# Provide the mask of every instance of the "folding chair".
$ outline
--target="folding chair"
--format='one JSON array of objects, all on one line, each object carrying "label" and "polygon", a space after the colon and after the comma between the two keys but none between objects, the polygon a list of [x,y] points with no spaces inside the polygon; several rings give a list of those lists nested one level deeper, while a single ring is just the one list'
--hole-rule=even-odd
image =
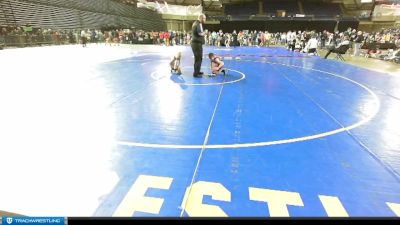
[{"label": "folding chair", "polygon": [[346,53],[350,46],[348,45],[344,45],[340,46],[336,51],[333,52],[336,53],[336,57],[335,58],[336,60],[340,60],[345,61],[345,60],[342,55],[346,54]]},{"label": "folding chair", "polygon": [[335,58],[336,60],[340,60],[345,61],[345,60],[342,55],[341,53],[336,53],[336,57]]}]

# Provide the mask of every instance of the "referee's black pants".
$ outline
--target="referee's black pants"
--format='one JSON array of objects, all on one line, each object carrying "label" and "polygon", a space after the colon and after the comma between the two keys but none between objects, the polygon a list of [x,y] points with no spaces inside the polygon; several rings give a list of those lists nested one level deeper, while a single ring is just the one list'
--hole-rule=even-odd
[{"label": "referee's black pants", "polygon": [[193,75],[199,75],[200,73],[202,61],[203,53],[202,43],[200,42],[193,42],[192,41],[191,46],[194,56],[194,61],[195,59],[194,66],[194,71]]}]

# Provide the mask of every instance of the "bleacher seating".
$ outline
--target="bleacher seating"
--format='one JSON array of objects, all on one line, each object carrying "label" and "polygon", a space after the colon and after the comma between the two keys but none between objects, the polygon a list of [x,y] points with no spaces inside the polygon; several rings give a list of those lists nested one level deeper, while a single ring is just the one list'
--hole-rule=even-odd
[{"label": "bleacher seating", "polygon": [[305,2],[303,5],[304,10],[306,15],[325,16],[334,16],[343,14],[341,12],[341,10],[339,4],[331,3],[318,3],[314,2],[310,3]]},{"label": "bleacher seating", "polygon": [[[137,8],[133,6],[120,3],[108,0],[24,0],[3,0],[0,3],[8,2],[11,4],[13,13],[17,24],[24,25],[28,23],[34,27],[65,29],[88,28],[100,28],[106,26],[117,26],[129,28],[134,27],[145,30],[165,30],[165,25],[158,13],[147,9]],[[0,21],[5,20],[4,17],[0,9]]]},{"label": "bleacher seating", "polygon": [[[0,24],[7,24],[6,16],[4,10],[3,12],[1,5],[0,7]],[[1,1],[0,3],[1,4]]]},{"label": "bleacher seating", "polygon": [[254,2],[250,3],[238,4],[226,5],[225,9],[225,13],[226,15],[237,16],[246,16],[258,14],[258,4],[257,2]]},{"label": "bleacher seating", "polygon": [[[293,16],[297,14],[301,14],[301,12],[297,1],[291,0],[263,0],[263,9],[264,15],[269,16],[276,16],[278,10],[283,10],[286,12],[285,15],[287,17]],[[304,14],[308,15],[312,15],[316,17],[331,17],[343,14],[339,4],[335,3],[311,2],[304,1],[303,4]],[[241,18],[246,16],[255,15],[259,14],[259,6],[257,1],[255,2],[225,5],[225,15],[231,15],[233,19],[237,18]]]},{"label": "bleacher seating", "polygon": [[264,0],[263,5],[263,9],[266,15],[275,15],[278,9],[279,10],[285,10],[286,12],[286,16],[295,15],[295,14],[299,14],[300,12],[298,5],[296,1],[278,0]]},{"label": "bleacher seating", "polygon": [[3,0],[3,1],[0,0],[0,25],[15,25],[15,20],[14,16],[12,12],[12,8],[10,2],[6,1]]}]

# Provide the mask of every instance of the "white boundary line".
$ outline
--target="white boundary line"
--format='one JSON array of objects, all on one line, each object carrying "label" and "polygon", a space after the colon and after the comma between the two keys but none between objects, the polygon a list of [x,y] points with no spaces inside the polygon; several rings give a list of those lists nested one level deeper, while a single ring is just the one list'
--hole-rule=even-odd
[{"label": "white boundary line", "polygon": [[215,51],[231,51],[234,49],[232,48],[228,47],[230,48],[214,48]]},{"label": "white boundary line", "polygon": [[[241,76],[239,79],[230,81],[215,83],[197,83],[199,84],[193,83],[176,83],[180,85],[193,86],[213,86],[220,85],[231,84],[244,80],[246,77],[246,75],[242,72],[235,70],[226,68],[226,70],[235,72],[241,74]],[[155,71],[151,73],[151,77],[155,80],[160,80],[166,77],[167,77],[167,75],[158,77],[154,75],[158,74],[158,71]]]},{"label": "white boundary line", "polygon": [[[199,166],[204,152],[206,149],[207,144],[209,139],[209,136],[211,129],[217,110],[222,94],[224,86],[223,84],[220,89],[217,101],[215,105],[211,119],[207,130],[206,134],[197,162],[193,175],[191,182],[189,187],[190,187],[189,193],[191,193],[192,189],[192,186],[198,173]],[[182,209],[180,215],[182,217],[186,208],[188,203],[187,199],[185,199],[185,204],[182,204]],[[227,77],[224,77],[224,81],[226,78]]]},{"label": "white boundary line", "polygon": [[374,92],[364,85],[355,81],[340,75],[316,69],[310,68],[305,68],[298,66],[279,63],[274,63],[262,61],[252,61],[255,62],[259,62],[280,65],[298,68],[311,70],[323,73],[337,77],[346,80],[355,84],[361,87],[373,96],[375,104],[375,108],[373,112],[369,116],[358,122],[354,124],[341,128],[333,130],[318,134],[295,138],[263,142],[246,143],[236,144],[230,144],[208,145],[205,146],[201,145],[183,145],[161,144],[141,143],[137,142],[121,141],[116,141],[116,145],[120,145],[134,147],[159,148],[172,149],[201,149],[204,147],[208,149],[216,149],[239,148],[258,147],[265,146],[291,143],[309,140],[325,137],[345,131],[348,131],[364,124],[371,120],[379,112],[380,106],[380,101],[378,97]]}]

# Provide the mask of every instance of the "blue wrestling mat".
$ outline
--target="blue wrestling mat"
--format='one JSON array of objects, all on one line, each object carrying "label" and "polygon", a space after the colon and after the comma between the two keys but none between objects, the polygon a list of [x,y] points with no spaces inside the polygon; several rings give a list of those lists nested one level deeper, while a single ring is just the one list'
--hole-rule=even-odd
[{"label": "blue wrestling mat", "polygon": [[[210,62],[206,56],[212,52],[222,57],[227,71],[227,76],[194,78],[191,47],[182,47],[182,76],[170,74],[169,61],[176,48],[171,47],[158,52],[128,54],[117,59],[77,66],[67,64],[64,69],[54,69],[28,64],[16,69],[20,73],[0,79],[5,98],[2,119],[4,159],[2,168],[7,170],[0,203],[1,209],[36,215],[64,215],[121,216],[152,216],[185,217],[189,216],[270,217],[317,217],[400,216],[400,91],[400,77],[372,71],[334,60],[289,51],[284,48],[223,48],[205,47],[202,68],[205,74],[210,73]],[[90,48],[77,50],[87,59],[91,58],[85,51],[109,57],[113,50],[99,51]],[[35,163],[22,171],[15,162]],[[12,204],[16,197],[11,193],[18,194],[18,199],[32,199]],[[50,68],[65,65],[46,62]],[[32,176],[42,181],[33,183]],[[35,72],[24,72],[26,67]],[[24,112],[29,108],[29,114],[14,112]],[[110,167],[101,169],[108,162]],[[34,206],[29,206],[29,202],[36,202]]]}]

